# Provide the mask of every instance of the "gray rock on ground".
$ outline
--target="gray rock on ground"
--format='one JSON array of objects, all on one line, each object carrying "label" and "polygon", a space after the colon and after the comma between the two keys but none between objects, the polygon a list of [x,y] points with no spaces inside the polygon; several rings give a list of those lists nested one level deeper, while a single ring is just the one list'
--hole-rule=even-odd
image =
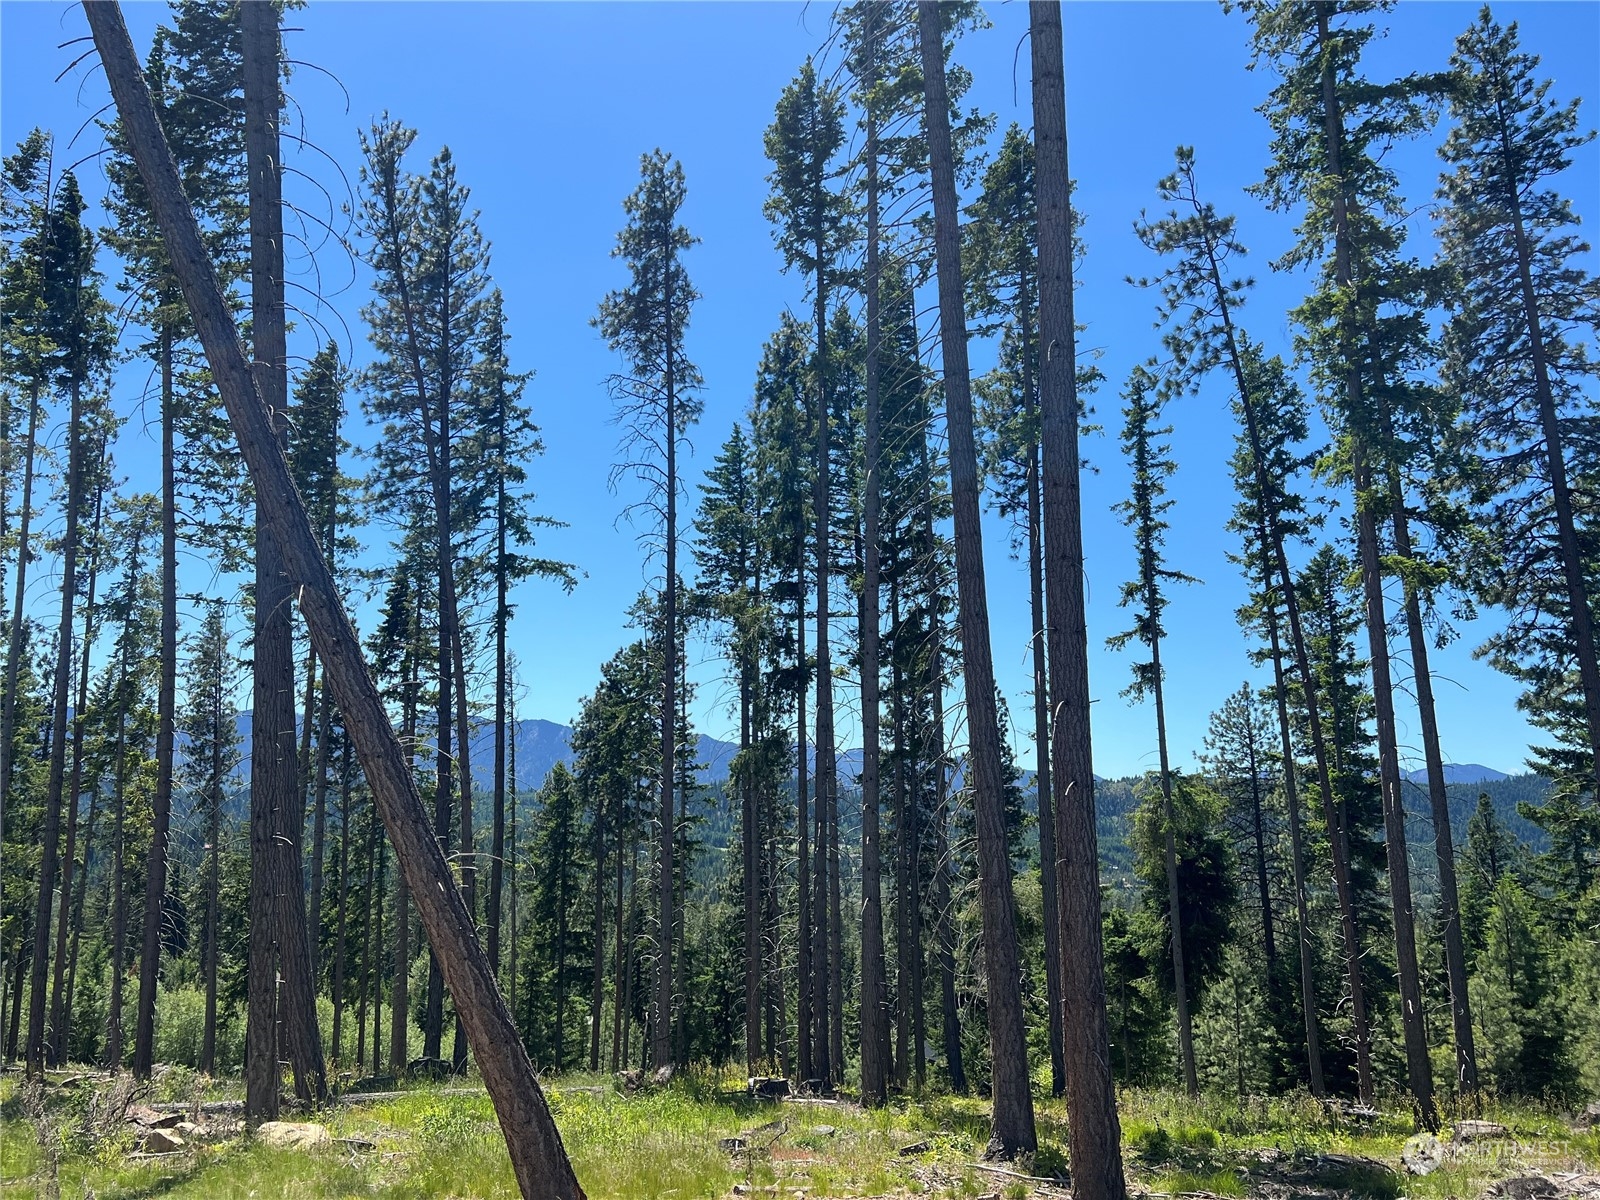
[{"label": "gray rock on ground", "polygon": [[328,1146],[332,1140],[328,1127],[315,1123],[271,1121],[257,1127],[256,1136],[263,1144],[277,1148],[314,1149]]}]

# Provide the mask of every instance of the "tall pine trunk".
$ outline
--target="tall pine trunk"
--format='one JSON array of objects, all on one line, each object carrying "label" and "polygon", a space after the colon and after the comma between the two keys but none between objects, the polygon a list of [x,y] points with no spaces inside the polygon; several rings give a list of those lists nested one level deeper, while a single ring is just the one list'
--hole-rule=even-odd
[{"label": "tall pine trunk", "polygon": [[[867,1105],[886,1102],[890,1071],[887,991],[882,905],[880,828],[880,592],[881,452],[879,180],[877,116],[869,102],[866,114],[867,257],[866,274],[866,320],[863,573],[860,615],[860,663],[863,760],[861,779],[862,827],[861,875],[862,899],[860,943],[861,967],[860,1023],[861,1095]],[[875,3],[868,8],[867,46],[869,85],[876,82],[877,29],[883,8]]]},{"label": "tall pine trunk", "polygon": [[[1386,848],[1408,1082],[1420,1124],[1435,1132],[1440,1122],[1435,1108],[1416,953],[1414,917],[1407,854],[1383,588],[1382,566],[1376,514],[1359,501],[1374,485],[1366,431],[1359,427],[1366,399],[1357,363],[1359,356],[1351,353],[1344,381],[1345,400],[1352,424],[1350,448],[1353,485],[1355,489],[1358,556],[1362,578],[1379,755],[1379,779],[1383,804]],[[1339,182],[1332,201],[1335,242],[1335,282],[1342,292],[1354,289],[1353,249],[1341,163],[1344,135],[1332,54],[1326,51],[1330,40],[1327,5],[1320,3],[1317,8],[1318,42],[1325,49],[1321,73],[1325,149],[1328,177]],[[1344,316],[1346,340],[1352,343],[1356,334]]]},{"label": "tall pine trunk", "polygon": [[989,1153],[1005,1157],[1032,1152],[1037,1146],[1024,1027],[1014,903],[1005,819],[996,691],[991,654],[980,519],[980,487],[975,450],[957,205],[940,12],[935,0],[919,0],[919,35],[926,101],[926,129],[932,187],[951,497],[954,517],[958,601],[979,867],[979,892],[987,979],[993,1110]]},{"label": "tall pine trunk", "polygon": [[1055,719],[1051,733],[1051,781],[1055,804],[1062,1002],[1071,1166],[1077,1200],[1122,1200],[1125,1190],[1107,1027],[1089,709],[1087,634],[1085,614],[1072,270],[1072,230],[1060,6],[1048,0],[1030,2],[1031,55],[1039,251],[1039,335],[1049,691]]},{"label": "tall pine trunk", "polygon": [[[299,778],[296,764],[293,643],[290,609],[296,594],[287,572],[281,535],[265,517],[257,491],[253,741],[251,785],[251,921],[246,1110],[253,1118],[277,1115],[278,1059],[272,1036],[273,950],[283,978],[281,1028],[300,1098],[321,1100],[326,1094],[326,1076],[316,1012],[302,887]],[[279,113],[280,47],[277,9],[244,4],[240,11],[249,192],[255,388],[274,419],[280,462],[283,452],[287,395]]]}]

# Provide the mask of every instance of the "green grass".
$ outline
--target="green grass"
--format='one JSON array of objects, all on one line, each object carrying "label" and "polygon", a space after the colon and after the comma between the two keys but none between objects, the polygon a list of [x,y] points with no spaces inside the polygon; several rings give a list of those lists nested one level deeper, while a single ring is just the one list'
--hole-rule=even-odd
[{"label": "green grass", "polygon": [[[987,1103],[976,1097],[932,1096],[867,1113],[848,1105],[759,1105],[733,1093],[733,1079],[694,1071],[667,1088],[624,1097],[606,1077],[569,1076],[546,1083],[547,1095],[578,1176],[591,1197],[666,1200],[724,1197],[741,1181],[776,1196],[836,1197],[1026,1195],[1029,1188],[973,1167],[988,1138]],[[375,1143],[369,1152],[340,1145],[321,1153],[275,1151],[243,1138],[156,1160],[128,1161],[134,1138],[125,1129],[96,1130],[96,1089],[49,1089],[43,1112],[26,1102],[14,1072],[0,1079],[0,1192],[8,1199],[50,1195],[52,1174],[60,1196],[120,1200],[169,1196],[175,1200],[509,1198],[517,1193],[488,1096],[446,1085],[412,1085],[397,1098],[330,1107],[313,1116],[334,1134]],[[1225,1098],[1188,1099],[1172,1092],[1126,1091],[1119,1098],[1126,1161],[1134,1191],[1243,1197],[1286,1179],[1364,1200],[1440,1200],[1480,1195],[1493,1180],[1528,1171],[1600,1168],[1600,1131],[1577,1133],[1554,1113],[1486,1100],[1473,1115],[1507,1124],[1514,1137],[1458,1148],[1433,1175],[1415,1179],[1399,1173],[1399,1151],[1412,1130],[1405,1108],[1392,1097],[1370,1123],[1339,1119],[1302,1094],[1238,1103]],[[1037,1105],[1041,1150],[1019,1170],[1047,1177],[1064,1173],[1068,1140],[1064,1103],[1042,1098]],[[178,1101],[237,1097],[238,1085],[172,1072],[143,1098]],[[718,1147],[719,1139],[747,1135],[751,1149],[731,1155]],[[928,1149],[903,1157],[898,1149],[921,1140]]]}]

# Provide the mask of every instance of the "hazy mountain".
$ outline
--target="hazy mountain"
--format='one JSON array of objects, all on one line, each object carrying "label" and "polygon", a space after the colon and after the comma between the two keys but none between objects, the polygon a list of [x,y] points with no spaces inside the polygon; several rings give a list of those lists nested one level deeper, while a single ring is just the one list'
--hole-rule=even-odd
[{"label": "hazy mountain", "polygon": [[[1502,781],[1510,777],[1508,774],[1480,764],[1472,763],[1458,764],[1448,763],[1443,766],[1444,779],[1447,784],[1474,784]],[[1405,778],[1410,782],[1427,785],[1427,773],[1424,768],[1406,772]]]}]

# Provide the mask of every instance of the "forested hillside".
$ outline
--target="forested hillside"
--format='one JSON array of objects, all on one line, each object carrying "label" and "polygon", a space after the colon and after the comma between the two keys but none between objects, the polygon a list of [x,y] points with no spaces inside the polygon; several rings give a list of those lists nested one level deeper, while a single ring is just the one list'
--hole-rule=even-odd
[{"label": "forested hillside", "polygon": [[[82,129],[6,129],[0,422],[0,1057],[32,1080],[72,1062],[148,1081],[167,1063],[242,1081],[247,1121],[326,1102],[342,1078],[481,1077],[524,1194],[582,1195],[539,1078],[576,1070],[654,1080],[726,1067],[867,1107],[977,1094],[988,1158],[1035,1163],[1047,1104],[1066,1098],[1065,1147],[1078,1200],[1125,1196],[1119,1088],[1181,1089],[1188,1097],[1311,1096],[1329,1113],[1399,1105],[1424,1133],[1493,1096],[1560,1109],[1600,1098],[1600,604],[1600,272],[1579,220],[1596,153],[1592,111],[1499,10],[1438,5],[1438,45],[1386,39],[1391,6],[1360,0],[1244,0],[1216,17],[1250,57],[1238,132],[1258,165],[1244,190],[1217,187],[1207,153],[1179,144],[1159,179],[1073,173],[1067,135],[1117,115],[1071,89],[1075,6],[869,1],[793,10],[811,43],[760,91],[764,233],[791,294],[737,350],[744,381],[712,387],[702,266],[725,227],[697,218],[694,164],[597,115],[587,138],[637,154],[637,180],[615,194],[606,275],[586,291],[490,241],[496,222],[438,124],[310,111],[298,98],[314,65],[291,50],[320,11],[247,0],[173,0],[135,49],[116,3],[64,10],[59,63],[94,111]],[[542,426],[556,410],[610,447],[606,512],[569,501]],[[550,332],[551,304],[582,308],[604,402],[541,393],[534,372],[576,352]],[[577,630],[601,622],[609,642],[571,685],[575,713],[529,702]],[[1015,43],[1013,121],[999,119],[969,62],[998,24]],[[1085,265],[1116,252],[1141,332],[1101,322]],[[1202,564],[1238,591],[1233,624],[1190,624]],[[1531,730],[1525,762],[1457,766],[1498,723]],[[584,590],[621,543],[636,594],[612,611]],[[564,190],[536,145],[514,144],[531,190]],[[1463,662],[1489,714],[1451,706]],[[505,6],[510,24],[573,16]]]}]

